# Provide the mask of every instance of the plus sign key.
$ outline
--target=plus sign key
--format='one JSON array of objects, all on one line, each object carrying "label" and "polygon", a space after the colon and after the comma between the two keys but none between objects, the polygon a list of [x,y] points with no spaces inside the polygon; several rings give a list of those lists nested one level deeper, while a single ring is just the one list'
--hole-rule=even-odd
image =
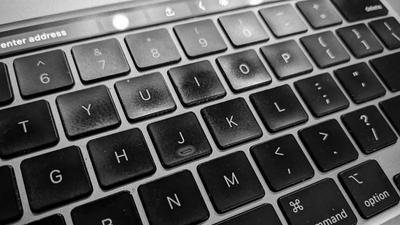
[{"label": "plus sign key", "polygon": [[325,179],[310,185],[299,190],[279,198],[278,203],[290,225],[323,225],[327,224],[344,225],[356,225],[357,220],[349,205],[346,201],[333,179]]}]

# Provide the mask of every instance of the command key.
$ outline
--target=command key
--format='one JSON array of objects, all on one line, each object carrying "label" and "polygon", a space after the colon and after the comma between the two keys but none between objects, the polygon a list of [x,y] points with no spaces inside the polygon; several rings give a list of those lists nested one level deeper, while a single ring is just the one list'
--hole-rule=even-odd
[{"label": "command key", "polygon": [[328,178],[330,179],[324,179],[280,198],[278,201],[279,205],[283,212],[287,220],[290,225],[323,225],[327,224],[344,225],[355,225],[357,221],[356,217],[334,181],[335,180]]}]

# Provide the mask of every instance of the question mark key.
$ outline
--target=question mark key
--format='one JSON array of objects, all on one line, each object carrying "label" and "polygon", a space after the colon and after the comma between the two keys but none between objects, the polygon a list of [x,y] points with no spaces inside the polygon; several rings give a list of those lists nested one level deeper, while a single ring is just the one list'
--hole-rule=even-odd
[{"label": "question mark key", "polygon": [[385,120],[382,115],[378,110],[376,106],[369,106],[344,115],[342,116],[342,120],[349,132],[355,140],[358,145],[363,152],[367,154],[380,150],[388,146],[392,145],[397,142],[397,137],[394,132]]}]

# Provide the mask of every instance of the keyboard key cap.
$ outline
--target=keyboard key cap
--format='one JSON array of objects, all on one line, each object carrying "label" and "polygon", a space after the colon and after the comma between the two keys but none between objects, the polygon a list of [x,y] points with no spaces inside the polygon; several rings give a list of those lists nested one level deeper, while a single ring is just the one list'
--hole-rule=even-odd
[{"label": "keyboard key cap", "polygon": [[335,74],[338,79],[349,95],[354,102],[358,104],[363,103],[382,96],[385,95],[386,91],[382,85],[378,80],[372,71],[366,63],[360,63],[358,64],[352,65],[341,69],[335,70]]},{"label": "keyboard key cap", "polygon": [[338,29],[337,32],[340,37],[351,51],[355,57],[360,58],[383,52],[383,46],[379,42],[370,29],[364,24],[358,24],[351,26],[347,27]]},{"label": "keyboard key cap", "polygon": [[91,82],[112,77],[129,73],[130,69],[124,54],[119,43],[117,39],[108,39],[106,40],[80,45],[72,48],[72,53],[74,57],[76,65],[80,75],[83,82]]},{"label": "keyboard key cap", "polygon": [[318,167],[321,171],[326,172],[333,169],[357,159],[359,154],[337,121],[333,119],[304,129],[299,132],[299,136],[300,136],[308,151],[316,163]]},{"label": "keyboard key cap", "polygon": [[247,104],[243,98],[237,98],[232,100],[231,100],[207,107],[201,110],[202,115],[219,148],[226,149],[233,146],[258,138],[262,136],[262,132]]},{"label": "keyboard key cap", "polygon": [[393,179],[394,179],[395,184],[399,190],[400,188],[400,174],[396,174],[398,175],[395,175]]},{"label": "keyboard key cap", "polygon": [[57,104],[67,137],[70,139],[74,139],[86,136],[119,126],[121,122],[107,87],[103,86],[99,86],[70,93],[59,96],[56,100]]},{"label": "keyboard key cap", "polygon": [[145,70],[150,69],[161,66],[178,62],[181,60],[179,53],[169,33],[166,29],[159,29],[150,31],[128,35],[125,40],[135,64],[140,70]]},{"label": "keyboard key cap", "polygon": [[26,225],[66,225],[64,218],[61,214],[56,214],[33,222],[32,222]]},{"label": "keyboard key cap", "polygon": [[399,48],[400,48],[400,24],[395,18],[391,17],[374,21],[369,24],[374,31],[380,39],[385,45],[388,49],[393,50]]},{"label": "keyboard key cap", "polygon": [[342,117],[343,122],[361,149],[364,153],[369,154],[396,143],[397,137],[378,110],[375,106],[370,106],[363,108],[344,115]]},{"label": "keyboard key cap", "polygon": [[14,67],[19,87],[22,97],[26,98],[33,97],[58,91],[67,89],[73,86],[74,82],[71,73],[65,54],[62,50],[56,50],[47,52],[16,59],[14,62]]},{"label": "keyboard key cap", "polygon": [[148,130],[158,154],[164,167],[170,168],[205,156],[211,154],[212,149],[194,113],[190,112],[148,125]]},{"label": "keyboard key cap", "polygon": [[351,59],[349,55],[344,48],[339,42],[338,40],[331,31],[321,33],[312,35],[301,38],[300,40],[316,63],[320,68],[325,68],[347,62]]},{"label": "keyboard key cap", "polygon": [[272,31],[275,36],[279,37],[283,37],[300,33],[306,32],[307,28],[303,21],[298,14],[294,8],[294,7],[289,4],[272,7],[262,9],[259,11],[264,20]]},{"label": "keyboard key cap", "polygon": [[174,31],[178,37],[179,40],[186,54],[190,58],[195,58],[211,54],[226,51],[227,47],[214,24],[210,19],[201,21],[179,25],[174,27]]},{"label": "keyboard key cap", "polygon": [[108,189],[128,182],[137,180],[143,177],[153,174],[156,169],[148,148],[141,131],[137,128],[135,129],[129,130],[92,140],[88,142],[87,146],[100,186],[104,189]]},{"label": "keyboard key cap", "polygon": [[380,0],[369,0],[365,1],[353,0],[332,0],[332,1],[341,12],[348,21],[353,22],[385,15],[389,12],[388,11],[384,5],[382,4]]},{"label": "keyboard key cap", "polygon": [[275,132],[300,124],[305,122],[308,120],[308,116],[305,111],[301,104],[289,86],[290,85],[285,85],[260,92],[250,95],[250,98],[258,113],[267,129],[271,132]]},{"label": "keyboard key cap", "polygon": [[122,103],[125,113],[130,122],[134,122],[152,117],[174,111],[176,106],[171,94],[161,74],[159,73],[153,73],[151,74],[145,75],[117,82],[115,85],[119,98]]},{"label": "keyboard key cap", "polygon": [[220,98],[224,97],[226,93],[213,67],[209,61],[201,61],[198,62],[170,69],[168,73],[177,92],[180,99],[185,106],[191,106],[199,104]]},{"label": "keyboard key cap", "polygon": [[128,191],[124,191],[116,194],[111,195],[75,208],[72,210],[71,214],[74,225],[97,225],[101,224],[108,225],[116,224],[121,225],[142,225],[142,223],[139,216],[133,199],[131,195]]},{"label": "keyboard key cap", "polygon": [[213,160],[199,165],[197,169],[215,209],[219,213],[224,213],[238,207],[255,200],[263,197],[265,193],[257,177],[244,153],[240,151],[235,153],[222,157]]},{"label": "keyboard key cap", "polygon": [[253,209],[247,211],[231,218],[230,218],[214,225],[241,225],[245,224],[258,225],[282,225],[275,211],[272,206],[273,205],[268,204],[264,204],[262,205],[257,207]]},{"label": "keyboard key cap", "polygon": [[257,53],[253,50],[248,50],[236,53],[224,56],[218,57],[217,62],[222,72],[228,81],[230,86],[234,92],[238,92],[247,90],[264,85],[271,83],[271,78],[263,63],[257,55]]},{"label": "keyboard key cap", "polygon": [[12,102],[14,98],[12,88],[10,83],[8,71],[6,65],[2,63],[0,63],[0,106],[8,104]]},{"label": "keyboard key cap", "polygon": [[400,199],[397,193],[377,161],[373,160],[368,160],[368,161],[353,167],[339,174],[340,180],[356,207],[363,218],[370,218],[382,212],[395,205],[397,205]]},{"label": "keyboard key cap", "polygon": [[314,172],[311,166],[293,135],[288,135],[251,147],[251,153],[255,160],[263,176],[271,190],[275,191],[279,191],[313,177],[314,176]]},{"label": "keyboard key cap", "polygon": [[310,62],[296,42],[293,40],[275,44],[267,46],[261,48],[261,51],[276,75],[277,75],[278,79],[284,79],[304,74],[309,73],[313,71],[313,67]]},{"label": "keyboard key cap", "polygon": [[21,170],[30,206],[33,212],[41,212],[45,210],[66,204],[77,200],[92,194],[92,188],[87,171],[86,170],[84,160],[78,147],[73,146],[24,160],[21,164]]},{"label": "keyboard key cap", "polygon": [[17,184],[15,179],[15,175],[12,167],[8,166],[2,166],[0,169],[0,183],[1,181],[0,190],[0,223],[4,224],[13,221],[17,220],[22,217],[23,211],[22,206],[20,200]]},{"label": "keyboard key cap", "polygon": [[391,123],[400,135],[400,111],[399,107],[400,103],[400,96],[396,96],[396,97],[389,99],[380,103],[380,106],[382,110],[388,118]]},{"label": "keyboard key cap", "polygon": [[269,38],[267,33],[263,27],[254,13],[249,11],[250,12],[246,12],[230,15],[219,17],[219,21],[231,42],[235,47],[239,47],[260,42],[269,40]]},{"label": "keyboard key cap", "polygon": [[319,75],[305,79],[295,82],[295,86],[306,103],[314,115],[318,117],[321,117],[338,111],[349,107],[349,102],[346,98],[333,79],[328,73]]},{"label": "keyboard key cap", "polygon": [[0,134],[0,157],[4,158],[8,158],[32,152],[43,148],[52,146],[58,143],[59,139],[49,104],[44,99],[39,101],[25,104],[6,109],[0,110],[0,130],[3,130]]},{"label": "keyboard key cap", "polygon": [[357,219],[333,179],[324,179],[318,182],[282,197],[278,201],[279,205],[290,225],[296,225],[300,224],[305,225],[323,224],[352,225],[357,224]]},{"label": "keyboard key cap", "polygon": [[329,0],[310,0],[306,1],[302,1],[297,3],[297,7],[299,8],[301,12],[314,29],[319,29],[340,24],[342,23],[342,19]]},{"label": "keyboard key cap", "polygon": [[148,218],[151,225],[175,225],[196,224],[206,220],[209,218],[209,213],[194,179],[191,173],[187,170],[180,172],[140,186],[139,187],[138,191],[143,203]]},{"label": "keyboard key cap", "polygon": [[390,91],[395,92],[399,91],[400,89],[400,79],[398,79],[398,75],[400,72],[400,66],[399,62],[400,58],[400,53],[398,52],[393,54],[392,54],[371,60],[370,62],[378,74],[389,89]]}]

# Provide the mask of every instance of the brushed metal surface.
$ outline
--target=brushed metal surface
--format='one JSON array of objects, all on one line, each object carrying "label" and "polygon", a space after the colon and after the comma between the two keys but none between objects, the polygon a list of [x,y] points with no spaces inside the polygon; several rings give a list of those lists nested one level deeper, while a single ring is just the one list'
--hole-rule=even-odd
[{"label": "brushed metal surface", "polygon": [[[208,208],[210,212],[210,219],[202,224],[212,224],[265,203],[272,204],[283,224],[288,225],[277,203],[277,199],[282,196],[326,177],[331,177],[339,184],[337,174],[348,168],[370,159],[376,159],[380,164],[391,181],[394,175],[400,173],[400,141],[395,145],[369,155],[365,155],[357,148],[360,154],[357,160],[326,173],[320,172],[317,168],[296,134],[298,130],[330,119],[338,119],[341,125],[340,116],[351,111],[370,105],[376,105],[381,101],[397,95],[388,91],[384,97],[359,105],[352,103],[349,108],[322,118],[317,118],[310,116],[310,120],[305,124],[274,134],[269,133],[262,124],[260,118],[249,100],[249,95],[259,91],[276,87],[288,83],[295,91],[293,83],[298,80],[326,72],[330,73],[334,70],[345,66],[346,64],[332,67],[325,69],[320,69],[313,63],[315,69],[313,73],[284,81],[279,81],[274,75],[272,84],[238,94],[234,94],[215,63],[217,57],[239,51],[231,45],[220,26],[217,27],[228,46],[228,51],[195,60],[189,60],[185,55],[177,39],[171,29],[176,25],[200,20],[205,18],[195,18],[187,20],[140,30],[126,32],[118,34],[70,44],[3,59],[0,61],[6,63],[10,71],[10,77],[15,96],[15,100],[12,105],[17,105],[41,99],[45,99],[50,102],[60,136],[60,141],[56,146],[9,160],[0,160],[0,165],[10,165],[14,168],[17,178],[17,182],[23,203],[24,217],[12,225],[23,224],[60,212],[65,218],[68,225],[72,225],[70,213],[72,209],[78,206],[123,190],[129,190],[133,196],[144,225],[149,225],[140,199],[136,188],[140,185],[185,169],[190,170],[193,174]],[[80,146],[93,186],[93,194],[87,198],[38,214],[32,213],[29,206],[21,174],[20,165],[22,160],[56,150],[71,145]],[[102,190],[97,181],[86,147],[88,140],[129,129],[139,127],[144,135],[157,168],[157,172],[150,177],[106,191]],[[218,214],[212,206],[204,187],[196,170],[197,165],[215,158],[231,153],[236,151],[244,151],[253,167],[266,192],[263,198],[248,204],[224,214]],[[61,122],[55,102],[55,98],[59,95],[99,84],[103,84],[110,88],[112,96],[122,120],[122,125],[116,129],[74,141],[67,140]],[[209,156],[196,161],[167,170],[163,168],[157,155],[146,128],[147,124],[190,111],[194,111],[213,149],[213,153]],[[249,151],[252,146],[287,134],[295,134],[296,138],[313,167],[316,175],[311,179],[279,192],[273,192],[269,189]],[[30,100],[23,100],[19,93],[13,65],[13,60],[22,56],[48,51],[54,49],[64,49],[71,67],[72,74],[76,84],[71,90],[61,92]],[[128,123],[114,88],[115,82],[129,78],[158,71],[162,73],[177,105],[177,110],[172,113],[136,123]],[[200,111],[204,107],[232,99],[238,97],[244,97],[262,128],[263,135],[260,139],[243,144],[225,151],[219,150],[214,141],[201,116]],[[106,39],[114,36],[119,40],[131,68],[131,73],[125,76],[100,82],[90,85],[83,85],[76,69],[71,52],[71,47],[79,44]],[[205,59],[210,60],[227,92],[227,96],[221,99],[190,108],[183,107],[170,81],[166,75],[169,68],[198,61]],[[144,72],[137,72],[124,41],[126,35],[155,29],[163,26],[168,29],[182,57],[182,61],[177,64]],[[358,225],[400,224],[400,204],[368,220],[361,218],[343,188],[339,185],[342,192],[357,216]],[[301,37],[316,32],[308,25],[309,31],[305,34],[279,39],[275,38],[263,22],[264,27],[269,33],[271,38],[269,41],[246,47],[239,50],[256,49],[263,62],[267,65],[264,59],[258,51],[260,47],[280,42],[284,40],[293,39],[297,40]],[[269,6],[259,6],[248,9],[243,9],[205,17],[211,19],[217,24],[218,16],[227,15],[250,10],[256,12],[260,9]],[[393,3],[400,0],[385,0],[384,2],[389,9],[389,15],[394,16],[399,20],[400,16],[396,14],[395,7],[400,13],[400,4]],[[352,58],[348,64],[353,64],[359,62],[365,62],[378,56],[373,56],[361,59]],[[41,21],[63,18],[63,15],[50,18],[42,18]],[[348,26],[350,23],[344,22],[343,24],[326,30]],[[34,23],[31,21],[17,24],[21,26]],[[380,55],[386,55],[394,52],[386,50]],[[311,115],[304,102],[301,100],[302,104],[307,111]],[[272,2],[271,6],[281,4]],[[294,5],[296,0],[289,3]],[[13,0],[5,1],[16,3]],[[301,99],[297,92],[295,93]]]}]

